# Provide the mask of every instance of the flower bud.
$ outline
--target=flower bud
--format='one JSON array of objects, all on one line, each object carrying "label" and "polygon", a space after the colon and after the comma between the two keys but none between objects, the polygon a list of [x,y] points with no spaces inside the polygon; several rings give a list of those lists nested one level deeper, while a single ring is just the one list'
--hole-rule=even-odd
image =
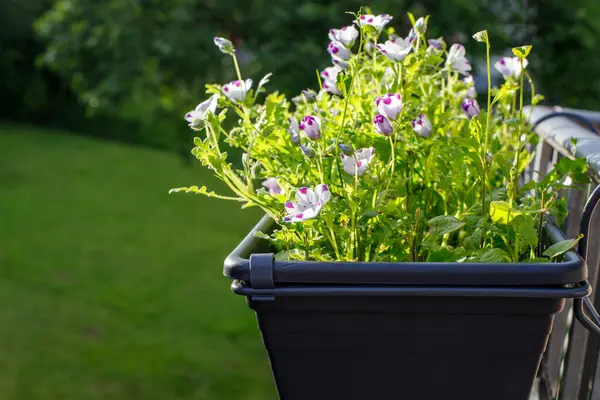
[{"label": "flower bud", "polygon": [[346,155],[350,155],[354,154],[354,149],[351,145],[343,144],[339,144],[338,146],[342,153]]},{"label": "flower bud", "polygon": [[288,127],[288,132],[290,135],[292,143],[296,144],[300,143],[299,128],[299,126],[298,121],[292,118],[289,118],[288,120],[290,124],[289,129]]},{"label": "flower bud", "polygon": [[214,40],[214,44],[218,47],[220,51],[226,54],[233,55],[234,52],[235,54],[235,49],[231,41],[227,39],[220,37],[215,37]]},{"label": "flower bud", "polygon": [[427,28],[427,24],[424,18],[425,17],[420,17],[415,23],[414,29],[415,27],[415,29],[418,33],[423,34],[426,32]]},{"label": "flower bud", "polygon": [[281,187],[277,179],[275,178],[269,178],[262,182],[262,186],[266,188],[270,194],[276,195],[285,193],[284,189]]},{"label": "flower bud", "polygon": [[441,39],[429,39],[428,42],[429,47],[427,48],[435,51],[440,51],[444,50],[444,43],[443,39],[439,38]]},{"label": "flower bud", "polygon": [[299,146],[304,155],[309,158],[313,158],[315,156],[315,152],[311,147],[303,146],[305,145],[301,145]]},{"label": "flower bud", "polygon": [[300,123],[299,127],[309,138],[314,140],[318,140],[320,136],[320,132],[321,122],[318,117],[308,115],[303,118]]},{"label": "flower bud", "polygon": [[432,127],[431,123],[427,117],[427,116],[423,114],[419,114],[417,118],[411,122],[414,131],[419,135],[425,137],[429,137],[432,131]]},{"label": "flower bud", "polygon": [[375,126],[376,131],[386,136],[390,136],[393,132],[393,128],[388,118],[381,114],[377,114],[374,119],[373,122]]},{"label": "flower bud", "polygon": [[475,99],[467,98],[461,105],[461,107],[466,116],[470,119],[471,119],[476,116],[479,116],[480,112],[480,109],[478,104],[476,100]]},{"label": "flower bud", "polygon": [[306,102],[310,102],[308,103],[315,101],[316,97],[316,93],[312,90],[308,89],[310,90],[302,90],[301,93]]}]

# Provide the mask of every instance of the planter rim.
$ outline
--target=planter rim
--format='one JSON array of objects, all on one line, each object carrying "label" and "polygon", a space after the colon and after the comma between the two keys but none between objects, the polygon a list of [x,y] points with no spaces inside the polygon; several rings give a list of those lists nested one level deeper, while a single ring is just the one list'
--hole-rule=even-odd
[{"label": "planter rim", "polygon": [[[447,262],[346,262],[295,261],[274,260],[272,254],[256,252],[261,240],[253,235],[257,231],[266,233],[273,229],[275,222],[266,214],[226,259],[224,265],[224,275],[232,279],[245,281],[247,285],[251,280],[252,257],[260,256],[263,261],[267,259],[272,270],[268,278],[275,285],[282,284],[377,285],[467,286],[555,286],[573,285],[587,280],[587,268],[584,260],[574,251],[566,252],[564,261],[556,263],[469,263]],[[552,242],[564,240],[565,236],[555,224],[546,224],[546,233]]]}]

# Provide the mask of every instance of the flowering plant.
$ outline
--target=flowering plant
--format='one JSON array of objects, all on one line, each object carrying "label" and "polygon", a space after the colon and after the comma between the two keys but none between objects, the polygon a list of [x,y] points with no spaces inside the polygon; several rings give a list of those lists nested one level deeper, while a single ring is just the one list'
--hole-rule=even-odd
[{"label": "flowering plant", "polygon": [[[220,50],[232,56],[239,79],[224,85],[206,85],[209,98],[184,117],[192,129],[204,132],[194,140],[193,154],[234,192],[234,196],[219,195],[203,187],[177,188],[171,192],[193,192],[262,208],[279,226],[271,233],[258,233],[278,251],[277,257],[288,259],[389,261],[433,261],[512,262],[553,259],[573,247],[578,239],[564,241],[544,249],[541,230],[550,215],[562,219],[566,209],[558,191],[584,179],[585,161],[562,158],[555,170],[538,181],[521,184],[521,176],[533,157],[528,147],[536,143],[523,118],[525,78],[530,85],[533,106],[543,97],[537,95],[526,67],[531,45],[513,48],[514,57],[504,57],[494,66],[506,79],[500,88],[491,88],[490,44],[485,30],[473,36],[487,48],[488,89],[486,111],[479,107],[465,49],[460,43],[448,47],[443,38],[426,38],[429,17],[416,19],[409,13],[412,29],[402,38],[389,25],[393,16],[367,14],[362,9],[348,26],[330,30],[327,50],[334,64],[317,74],[318,91],[306,90],[290,101],[276,91],[259,102],[271,74],[266,75],[253,89],[253,80],[242,78],[232,43],[220,37],[214,40]],[[232,162],[222,144],[243,150],[241,163]],[[239,120],[236,126],[226,131],[222,123],[235,114]]]}]

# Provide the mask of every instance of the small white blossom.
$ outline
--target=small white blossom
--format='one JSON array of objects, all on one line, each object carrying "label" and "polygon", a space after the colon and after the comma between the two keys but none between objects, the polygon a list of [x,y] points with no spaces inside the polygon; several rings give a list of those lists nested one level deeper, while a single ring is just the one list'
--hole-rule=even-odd
[{"label": "small white blossom", "polygon": [[[503,75],[505,79],[509,78],[518,79],[521,74],[521,60],[517,57],[504,57],[494,64],[495,68]],[[528,62],[525,57],[523,60],[523,70],[528,66]]]},{"label": "small white blossom", "polygon": [[375,16],[371,14],[365,14],[360,17],[359,22],[360,26],[370,25],[376,28],[378,32],[381,32],[384,27],[394,18],[387,14],[382,14]]},{"label": "small white blossom", "polygon": [[419,114],[417,118],[411,122],[414,131],[419,135],[425,137],[429,137],[432,131],[432,125],[431,123],[425,114]]},{"label": "small white blossom", "polygon": [[244,81],[237,80],[227,84],[223,86],[223,90],[225,94],[231,101],[236,102],[240,102],[244,100],[253,83],[252,79],[247,79]]},{"label": "small white blossom", "polygon": [[306,187],[299,188],[296,194],[296,202],[289,201],[285,203],[285,209],[288,215],[282,219],[285,222],[302,222],[316,217],[319,213],[324,205],[330,200],[331,194],[327,184],[321,184],[316,186],[314,190]]},{"label": "small white blossom", "polygon": [[348,48],[351,48],[357,38],[359,34],[358,30],[353,26],[346,26],[340,29],[331,29],[329,32],[329,37],[331,41],[335,41],[341,43]]},{"label": "small white blossom", "polygon": [[355,175],[361,176],[365,172],[367,168],[374,156],[375,149],[371,147],[372,148],[365,148],[357,149],[352,156],[348,156],[342,153],[340,156],[342,161],[342,166],[345,172],[351,175]]},{"label": "small white blossom", "polygon": [[411,45],[408,41],[401,38],[396,38],[393,40],[389,40],[382,44],[377,44],[377,50],[383,54],[392,61],[398,62],[403,61],[405,57],[409,54],[412,49]]},{"label": "small white blossom", "polygon": [[262,186],[266,188],[269,192],[271,194],[275,195],[284,194],[285,192],[283,188],[280,185],[277,179],[275,178],[269,178],[262,182]]},{"label": "small white blossom", "polygon": [[462,74],[466,75],[471,69],[471,65],[469,61],[465,58],[466,51],[463,45],[454,43],[450,48],[446,62],[446,66]]},{"label": "small white blossom", "polygon": [[403,107],[402,97],[400,93],[395,94],[389,93],[385,95],[376,99],[375,103],[380,113],[382,114],[391,120],[396,120],[397,116],[401,111]]},{"label": "small white blossom", "polygon": [[215,114],[218,103],[218,95],[213,95],[207,100],[201,103],[193,110],[187,113],[184,118],[188,122],[190,127],[194,129],[198,127],[202,121],[204,121],[209,113]]}]

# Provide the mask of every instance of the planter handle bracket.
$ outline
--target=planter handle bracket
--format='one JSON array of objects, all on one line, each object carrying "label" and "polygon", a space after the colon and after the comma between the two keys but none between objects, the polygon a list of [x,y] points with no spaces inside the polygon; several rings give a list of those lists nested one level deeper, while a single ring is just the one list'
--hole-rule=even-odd
[{"label": "planter handle bracket", "polygon": [[[264,254],[260,254],[251,254],[249,262],[250,284],[252,288],[260,290],[263,289],[271,290],[275,288],[273,275],[274,273],[274,253],[266,253]],[[276,296],[268,294],[256,294],[251,296],[252,301],[274,301]]]}]

